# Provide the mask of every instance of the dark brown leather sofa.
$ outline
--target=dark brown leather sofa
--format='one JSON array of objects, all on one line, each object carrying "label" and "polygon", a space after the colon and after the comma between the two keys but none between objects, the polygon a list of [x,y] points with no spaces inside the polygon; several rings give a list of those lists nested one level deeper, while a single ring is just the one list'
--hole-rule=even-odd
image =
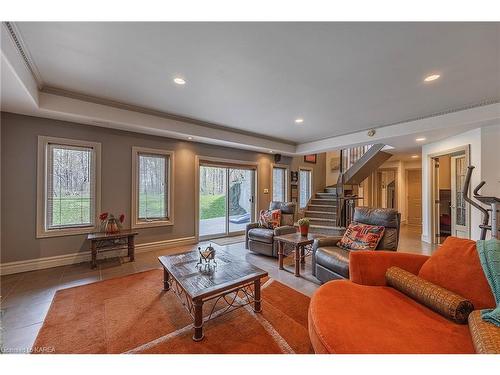
[{"label": "dark brown leather sofa", "polygon": [[[313,244],[312,267],[312,274],[323,283],[335,279],[349,279],[349,253],[354,250],[348,250],[337,247],[336,244],[343,237],[339,236],[337,237],[328,237],[317,239]],[[376,250],[391,250],[396,251],[398,247],[400,227],[400,214],[397,210],[389,209],[362,207],[356,207],[353,218],[354,223],[383,226],[385,227],[384,234],[377,247]]]},{"label": "dark brown leather sofa", "polygon": [[281,209],[281,221],[280,226],[274,229],[260,228],[258,223],[252,223],[247,225],[246,230],[246,248],[253,252],[269,256],[278,257],[278,252],[277,245],[274,240],[275,236],[297,232],[294,226],[294,219],[296,207],[296,204],[291,202],[278,202],[274,201],[270,203],[269,209],[273,210],[277,209]]}]

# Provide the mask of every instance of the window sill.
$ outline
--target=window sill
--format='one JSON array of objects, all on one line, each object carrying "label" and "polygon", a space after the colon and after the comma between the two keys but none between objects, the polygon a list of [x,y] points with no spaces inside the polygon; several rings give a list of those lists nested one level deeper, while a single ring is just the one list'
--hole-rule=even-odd
[{"label": "window sill", "polygon": [[154,227],[171,226],[175,225],[173,219],[169,220],[164,220],[152,221],[148,222],[144,221],[132,223],[132,228],[135,229],[147,228]]},{"label": "window sill", "polygon": [[84,235],[89,233],[98,232],[98,227],[86,227],[84,228],[69,228],[61,229],[47,230],[39,229],[37,232],[36,238],[45,238],[58,237],[69,236]]}]

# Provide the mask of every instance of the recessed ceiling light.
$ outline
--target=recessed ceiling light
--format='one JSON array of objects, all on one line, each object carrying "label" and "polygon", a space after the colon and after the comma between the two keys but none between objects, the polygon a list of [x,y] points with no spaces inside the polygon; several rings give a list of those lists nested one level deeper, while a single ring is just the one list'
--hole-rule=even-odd
[{"label": "recessed ceiling light", "polygon": [[410,157],[415,159],[419,157],[419,155],[413,155]]},{"label": "recessed ceiling light", "polygon": [[194,137],[188,136],[188,140],[192,140],[193,138]]},{"label": "recessed ceiling light", "polygon": [[268,151],[271,153],[273,153],[273,151],[271,150]]},{"label": "recessed ceiling light", "polygon": [[302,118],[297,118],[296,120],[295,118],[295,123],[300,124],[304,122],[304,119]]},{"label": "recessed ceiling light", "polygon": [[174,83],[178,84],[179,85],[184,85],[186,82],[183,78],[177,77],[173,79]]},{"label": "recessed ceiling light", "polygon": [[426,82],[431,82],[436,80],[440,78],[440,75],[438,74],[435,74],[427,76],[424,80]]},{"label": "recessed ceiling light", "polygon": [[424,141],[427,139],[424,137],[420,137],[415,139],[417,140],[415,141],[420,142]]}]

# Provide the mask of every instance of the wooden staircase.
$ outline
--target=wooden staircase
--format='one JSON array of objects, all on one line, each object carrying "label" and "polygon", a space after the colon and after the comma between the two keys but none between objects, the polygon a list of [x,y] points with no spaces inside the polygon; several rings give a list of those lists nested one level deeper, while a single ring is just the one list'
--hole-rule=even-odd
[{"label": "wooden staircase", "polygon": [[310,219],[310,224],[309,231],[312,233],[319,233],[327,235],[337,235],[340,228],[336,226],[337,220],[337,196],[336,187],[326,187],[323,192],[317,192],[314,197],[310,199],[306,208],[304,216]]},{"label": "wooden staircase", "polygon": [[326,187],[323,192],[317,192],[314,197],[310,199],[304,213],[304,217],[309,218],[310,222],[309,232],[313,233],[318,233],[326,235],[337,235],[349,225],[354,212],[354,208],[359,197],[353,194],[352,185],[358,185],[382,165],[392,155],[383,151],[385,144],[374,144],[341,150],[341,172],[336,185]]}]

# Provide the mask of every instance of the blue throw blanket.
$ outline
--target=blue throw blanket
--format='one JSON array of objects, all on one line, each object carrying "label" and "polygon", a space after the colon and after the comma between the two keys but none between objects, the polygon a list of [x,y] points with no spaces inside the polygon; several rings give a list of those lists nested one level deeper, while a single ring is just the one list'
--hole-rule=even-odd
[{"label": "blue throw blanket", "polygon": [[477,248],[479,255],[481,264],[486,277],[494,295],[496,303],[496,309],[486,309],[481,311],[482,319],[500,327],[500,240],[494,239],[477,241]]}]

